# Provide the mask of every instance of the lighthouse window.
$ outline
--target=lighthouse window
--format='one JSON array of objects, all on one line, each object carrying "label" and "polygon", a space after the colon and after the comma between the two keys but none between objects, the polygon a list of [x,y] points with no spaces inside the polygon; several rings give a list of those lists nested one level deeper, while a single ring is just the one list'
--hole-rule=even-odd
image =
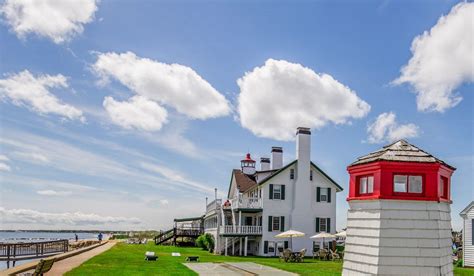
[{"label": "lighthouse window", "polygon": [[447,199],[448,197],[447,193],[448,189],[448,182],[447,178],[443,177],[440,177],[439,190],[440,197]]},{"label": "lighthouse window", "polygon": [[361,177],[359,180],[359,194],[368,194],[373,193],[373,188],[374,180],[373,176],[364,176],[366,177]]},{"label": "lighthouse window", "polygon": [[394,175],[394,192],[403,193],[422,193],[422,176],[416,175]]}]

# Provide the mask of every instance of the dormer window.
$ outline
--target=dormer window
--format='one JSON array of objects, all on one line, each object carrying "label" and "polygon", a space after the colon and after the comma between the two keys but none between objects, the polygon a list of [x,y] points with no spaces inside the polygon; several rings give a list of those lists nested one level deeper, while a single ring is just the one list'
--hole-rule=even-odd
[{"label": "dormer window", "polygon": [[359,178],[359,194],[363,195],[364,194],[372,194],[373,192],[374,181],[374,177],[372,176],[365,176]]},{"label": "dormer window", "polygon": [[394,179],[393,191],[396,193],[408,193],[421,194],[423,190],[423,179],[421,175],[406,175],[396,174],[393,179]]}]

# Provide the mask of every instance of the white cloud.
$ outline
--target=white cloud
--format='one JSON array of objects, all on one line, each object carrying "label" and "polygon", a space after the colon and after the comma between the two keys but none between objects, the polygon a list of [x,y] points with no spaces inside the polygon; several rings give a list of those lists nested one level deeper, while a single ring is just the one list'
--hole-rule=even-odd
[{"label": "white cloud", "polygon": [[5,163],[1,163],[0,161],[0,171],[11,171],[11,167]]},{"label": "white cloud", "polygon": [[145,58],[137,57],[132,51],[120,54],[114,53],[109,53],[99,54],[96,62],[93,66],[93,69],[100,78],[103,85],[111,78],[115,79],[137,94],[161,104],[174,108],[180,113],[185,115],[193,119],[205,119],[229,115],[230,109],[228,102],[222,94],[221,94],[199,75],[194,70],[189,67],[177,64],[167,64]]},{"label": "white cloud", "polygon": [[142,96],[135,96],[124,102],[115,101],[112,97],[105,97],[103,105],[109,116],[114,123],[124,128],[129,129],[135,128],[135,129],[147,131],[155,131],[161,129],[163,125],[167,122],[167,111],[155,102],[148,99]]},{"label": "white cloud", "polygon": [[374,122],[368,126],[367,131],[369,136],[368,139],[368,143],[373,143],[392,142],[397,140],[417,137],[419,134],[419,127],[411,123],[401,125],[396,122],[396,115],[392,112],[380,114]]},{"label": "white cloud", "polygon": [[39,36],[49,38],[57,44],[65,42],[69,40],[74,36],[83,33],[84,25],[93,21],[95,12],[97,11],[98,0],[37,0],[33,1],[29,0],[6,0],[0,8],[0,12],[10,26],[12,31],[16,33],[19,38],[23,39],[29,34],[35,34]]},{"label": "white cloud", "polygon": [[463,2],[454,6],[448,15],[440,17],[436,25],[429,30],[414,38],[411,47],[411,51],[413,55],[408,64],[401,69],[401,76],[392,83],[397,84],[408,83],[413,86],[417,95],[417,108],[421,111],[433,111],[442,112],[457,105],[463,98],[454,91],[464,82],[474,82],[474,57],[473,53],[474,45],[474,25],[472,21],[474,13],[474,3]]},{"label": "white cloud", "polygon": [[35,152],[26,152],[14,151],[16,152],[12,152],[12,155],[17,158],[21,160],[32,162],[38,161],[36,162],[40,163],[47,163],[50,161],[49,160],[45,155]]},{"label": "white cloud", "polygon": [[50,88],[67,88],[68,86],[66,77],[60,74],[54,76],[50,75],[40,75],[36,77],[31,74],[27,69],[19,73],[11,75],[4,79],[0,79],[0,98],[4,99],[8,99],[14,104],[18,106],[26,106],[30,109],[40,114],[55,114],[70,119],[78,119],[84,122],[86,120],[83,116],[82,111],[70,105],[62,103],[56,96],[51,93]]},{"label": "white cloud", "polygon": [[138,224],[142,222],[137,218],[102,216],[97,214],[91,213],[74,212],[72,213],[67,212],[63,213],[55,213],[41,212],[29,209],[5,209],[4,207],[0,207],[0,220],[3,223],[14,223],[33,224],[48,225],[46,224],[54,225],[63,224],[76,226],[93,225],[120,224]]},{"label": "white cloud", "polygon": [[255,68],[237,81],[240,88],[240,94],[238,98],[238,108],[241,125],[253,132],[256,136],[271,138],[279,140],[293,140],[297,126],[320,128],[329,123],[342,124],[346,123],[352,118],[362,118],[369,112],[370,106],[358,97],[356,93],[327,74],[318,74],[311,69],[304,67],[300,64],[291,63],[283,60],[268,59],[263,66]]},{"label": "white cloud", "polygon": [[10,159],[5,155],[0,155],[0,161],[9,161]]},{"label": "white cloud", "polygon": [[37,194],[45,196],[67,196],[72,194],[72,192],[70,191],[65,191],[47,190],[41,190],[37,191]]},{"label": "white cloud", "polygon": [[160,200],[160,204],[165,206],[169,204],[169,201],[165,199],[161,199],[163,200]]}]

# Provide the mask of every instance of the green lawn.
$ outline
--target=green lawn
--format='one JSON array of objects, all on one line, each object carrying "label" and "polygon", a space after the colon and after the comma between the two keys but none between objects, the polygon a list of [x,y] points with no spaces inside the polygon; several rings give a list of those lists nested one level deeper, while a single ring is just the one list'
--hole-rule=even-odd
[{"label": "green lawn", "polygon": [[[74,275],[197,275],[183,265],[186,256],[193,255],[199,255],[201,262],[230,262],[249,261],[266,265],[297,273],[301,275],[340,275],[342,270],[342,261],[328,262],[314,260],[310,258],[305,260],[304,263],[286,263],[280,262],[277,258],[217,256],[197,248],[162,246],[157,246],[151,243],[144,245],[131,245],[120,243],[109,250],[89,260],[79,267],[66,274],[67,276]],[[145,251],[153,251],[157,253],[159,257],[158,261],[154,262],[150,262],[144,261],[144,255]],[[470,276],[474,275],[474,269],[455,268],[455,275],[466,276]],[[182,257],[171,257],[171,252],[180,252]]]}]

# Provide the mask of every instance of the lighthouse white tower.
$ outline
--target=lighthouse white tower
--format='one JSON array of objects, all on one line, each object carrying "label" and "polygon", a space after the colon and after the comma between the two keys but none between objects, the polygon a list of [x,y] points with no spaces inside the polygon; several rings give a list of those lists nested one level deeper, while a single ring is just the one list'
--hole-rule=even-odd
[{"label": "lighthouse white tower", "polygon": [[350,186],[348,199],[349,205],[347,225],[347,235],[342,275],[453,275],[451,243],[450,192],[451,176],[455,168],[403,140],[400,140],[377,151],[361,157],[349,166]]}]

